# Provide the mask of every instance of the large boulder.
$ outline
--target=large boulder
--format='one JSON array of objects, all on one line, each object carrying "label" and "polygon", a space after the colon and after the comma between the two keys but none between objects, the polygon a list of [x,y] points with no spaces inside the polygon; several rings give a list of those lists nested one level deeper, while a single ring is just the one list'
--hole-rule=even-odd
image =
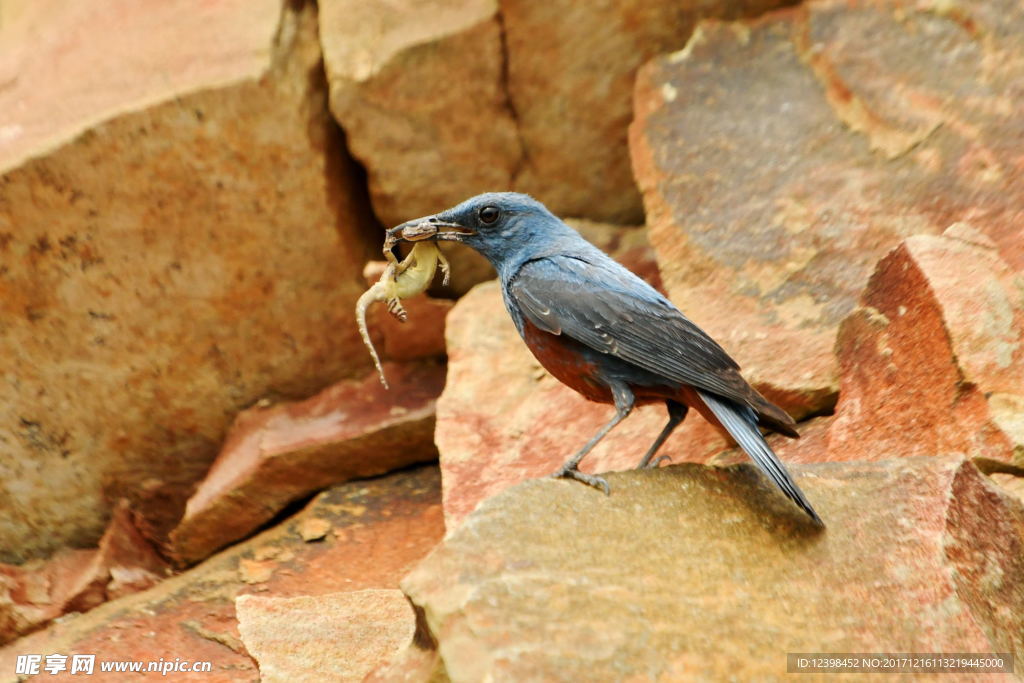
[{"label": "large boulder", "polygon": [[995,241],[1012,268],[1024,267],[1018,175],[1021,90],[1010,86],[1024,78],[1018,29],[1024,25],[1024,13],[1017,3],[976,3],[960,12],[902,2],[850,3],[837,0],[777,12],[755,21],[701,23],[685,49],[654,59],[638,74],[630,139],[634,171],[644,196],[647,220],[667,288],[682,309],[720,341],[767,396],[799,415],[826,411],[835,401],[839,378],[833,348],[840,322],[853,309],[878,259],[903,239],[916,234],[938,234],[955,221],[967,219]]},{"label": "large boulder", "polygon": [[67,545],[93,545],[103,531],[112,501],[125,496],[146,516],[146,530],[159,539],[176,521],[193,484],[208,467],[235,413],[266,395],[304,397],[369,365],[352,319],[371,222],[359,194],[360,184],[327,109],[314,4],[269,0],[208,3],[106,0],[86,3],[48,1],[25,5],[0,27],[0,260],[0,352],[6,367],[0,390],[0,560],[21,561]]},{"label": "large boulder", "polygon": [[[819,530],[750,465],[721,468],[692,464],[610,475],[611,496],[571,481],[538,480],[522,484],[486,501],[401,583],[423,615],[450,681],[509,680],[776,680],[787,674],[787,652],[1009,652],[1024,659],[1024,504],[968,460],[927,456],[874,462],[829,463],[795,467],[796,478],[829,526]],[[1006,467],[1001,475],[1019,480],[1024,471]]]},{"label": "large boulder", "polygon": [[[440,478],[436,467],[422,467],[380,478],[341,485],[319,494],[303,510],[258,535],[216,555],[201,564],[146,591],[105,604],[85,614],[63,620],[0,649],[0,672],[13,673],[17,656],[29,653],[97,653],[97,661],[209,661],[213,672],[174,673],[174,680],[231,682],[261,680],[257,666],[240,633],[234,601],[241,596],[312,599],[341,592],[396,588],[400,579],[434,547],[444,533],[440,501]],[[74,682],[82,677],[66,671],[51,679]],[[278,625],[279,634],[287,632],[289,623]],[[336,646],[334,642],[321,643],[324,651]]]}]

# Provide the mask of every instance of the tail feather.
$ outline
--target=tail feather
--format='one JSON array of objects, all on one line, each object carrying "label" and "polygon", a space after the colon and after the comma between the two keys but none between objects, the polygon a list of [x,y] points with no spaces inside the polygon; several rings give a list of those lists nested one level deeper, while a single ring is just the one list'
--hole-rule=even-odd
[{"label": "tail feather", "polygon": [[795,483],[783,464],[772,450],[757,427],[757,415],[747,406],[739,407],[730,402],[703,391],[698,391],[699,395],[723,426],[762,471],[771,478],[781,491],[820,525],[824,524],[803,493]]}]

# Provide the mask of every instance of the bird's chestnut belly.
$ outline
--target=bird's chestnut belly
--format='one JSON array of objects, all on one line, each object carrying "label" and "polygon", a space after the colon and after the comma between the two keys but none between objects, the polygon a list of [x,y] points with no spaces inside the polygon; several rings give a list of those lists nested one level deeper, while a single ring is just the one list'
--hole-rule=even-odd
[{"label": "bird's chestnut belly", "polygon": [[604,403],[613,403],[611,391],[600,379],[600,372],[596,363],[589,359],[586,347],[578,342],[563,335],[554,335],[539,329],[528,321],[524,321],[523,338],[527,346],[540,363],[551,375],[589,400]]}]

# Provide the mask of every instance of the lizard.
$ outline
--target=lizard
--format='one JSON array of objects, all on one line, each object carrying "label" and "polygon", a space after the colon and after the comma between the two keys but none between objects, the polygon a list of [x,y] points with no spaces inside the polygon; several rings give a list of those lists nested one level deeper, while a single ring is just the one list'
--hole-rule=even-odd
[{"label": "lizard", "polygon": [[[356,307],[356,316],[360,334],[372,357],[382,383],[385,387],[389,388],[379,357],[370,338],[366,322],[366,311],[372,303],[379,301],[385,302],[389,312],[402,322],[407,320],[408,314],[399,301],[425,291],[434,278],[438,264],[443,272],[443,284],[449,283],[450,265],[433,241],[423,241],[437,232],[437,228],[428,224],[408,226],[398,235],[389,232],[384,244],[383,251],[387,265],[379,280],[358,299]],[[392,250],[394,244],[402,237],[415,243],[409,254],[399,262]]]}]

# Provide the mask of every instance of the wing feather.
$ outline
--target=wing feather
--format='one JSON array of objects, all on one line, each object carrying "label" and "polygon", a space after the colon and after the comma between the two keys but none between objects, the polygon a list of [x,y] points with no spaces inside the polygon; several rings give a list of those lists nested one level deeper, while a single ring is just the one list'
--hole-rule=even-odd
[{"label": "wing feather", "polygon": [[600,257],[550,256],[525,263],[509,283],[510,294],[526,318],[540,329],[556,334],[564,334],[598,351],[607,353],[678,383],[688,385],[748,404],[752,390],[739,374],[737,363],[712,339],[665,298],[641,279],[601,253]]}]

